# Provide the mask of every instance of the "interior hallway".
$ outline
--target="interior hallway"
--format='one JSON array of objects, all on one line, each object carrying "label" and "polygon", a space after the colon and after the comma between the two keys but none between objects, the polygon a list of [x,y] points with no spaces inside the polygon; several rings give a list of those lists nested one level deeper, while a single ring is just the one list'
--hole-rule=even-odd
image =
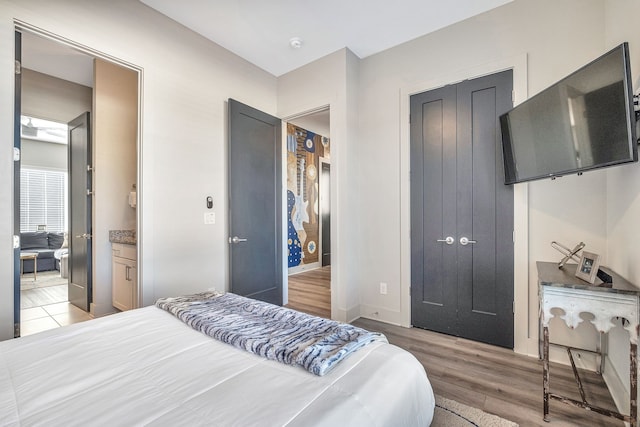
[{"label": "interior hallway", "polygon": [[321,317],[327,318],[331,318],[331,266],[327,266],[288,276],[288,303],[286,307]]}]

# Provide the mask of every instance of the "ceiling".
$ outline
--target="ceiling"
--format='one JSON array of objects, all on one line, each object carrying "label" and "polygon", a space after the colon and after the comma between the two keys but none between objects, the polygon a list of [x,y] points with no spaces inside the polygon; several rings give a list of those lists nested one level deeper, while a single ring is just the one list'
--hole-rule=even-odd
[{"label": "ceiling", "polygon": [[[301,0],[183,0],[179,2],[172,0],[139,0],[142,2],[274,75],[278,76],[346,47],[359,57],[364,58],[507,3],[513,0],[324,0],[319,1]],[[93,85],[93,58],[67,46],[29,33],[23,32],[23,66],[27,68],[90,87]],[[297,49],[290,47],[290,38],[301,38],[301,47]]]},{"label": "ceiling", "polygon": [[[198,0],[139,0],[145,4],[231,51],[272,74],[278,76],[346,47],[362,59],[369,56],[510,2],[511,0],[361,0]],[[301,38],[301,48],[295,49],[289,45],[292,38]]]}]

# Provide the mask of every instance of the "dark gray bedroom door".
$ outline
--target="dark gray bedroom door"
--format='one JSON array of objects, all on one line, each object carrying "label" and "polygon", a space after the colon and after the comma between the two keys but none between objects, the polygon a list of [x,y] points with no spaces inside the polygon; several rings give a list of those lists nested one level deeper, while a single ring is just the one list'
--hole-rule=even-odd
[{"label": "dark gray bedroom door", "polygon": [[68,123],[69,204],[69,265],[68,299],[70,303],[86,311],[90,311],[90,304],[92,300],[92,208],[92,184],[91,180],[92,170],[90,119],[90,113],[86,112]]},{"label": "dark gray bedroom door", "polygon": [[507,71],[411,96],[411,264],[412,322],[415,326],[513,349],[513,189],[505,184],[498,117],[512,107],[512,71]]},{"label": "dark gray bedroom door", "polygon": [[282,193],[281,164],[282,143],[281,136],[281,123],[279,119],[229,98],[228,184],[229,188],[229,260],[230,292],[275,304],[282,305],[282,270],[283,266],[282,241]]}]

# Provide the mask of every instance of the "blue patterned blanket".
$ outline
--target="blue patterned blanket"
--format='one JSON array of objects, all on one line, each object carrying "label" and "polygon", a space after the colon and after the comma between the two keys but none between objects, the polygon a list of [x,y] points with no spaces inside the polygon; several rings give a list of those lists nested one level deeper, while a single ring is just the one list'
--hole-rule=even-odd
[{"label": "blue patterned blanket", "polygon": [[206,292],[187,296],[159,299],[155,305],[171,313],[193,328],[211,337],[266,358],[291,365],[300,365],[313,374],[323,376],[348,355],[371,342],[378,341],[387,342],[386,337],[379,333],[373,333],[351,325],[313,316],[270,304],[229,293]]}]

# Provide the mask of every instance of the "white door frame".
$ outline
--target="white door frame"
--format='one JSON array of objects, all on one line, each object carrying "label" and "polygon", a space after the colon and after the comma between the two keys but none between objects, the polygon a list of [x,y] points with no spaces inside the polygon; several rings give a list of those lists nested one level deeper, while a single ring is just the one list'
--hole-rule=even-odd
[{"label": "white door frame", "polygon": [[[90,56],[107,61],[136,72],[138,76],[138,94],[137,141],[136,145],[137,155],[137,167],[136,186],[138,198],[136,212],[137,259],[142,260],[143,248],[144,250],[142,235],[142,221],[144,209],[144,205],[142,196],[143,192],[142,171],[143,160],[142,143],[142,130],[144,73],[143,68],[136,65],[65,38],[53,33],[19,20],[14,20],[14,30],[22,32],[28,32],[37,36],[48,39],[54,42],[62,44]],[[153,289],[143,289],[144,280],[143,279],[144,265],[139,262],[137,270],[138,295],[137,299],[142,305],[144,293],[149,293],[150,297],[153,298]],[[95,236],[92,240],[92,245],[96,246],[96,240],[100,240],[100,236]],[[93,291],[95,294],[95,269],[93,269],[94,273],[93,282],[94,286]]]}]

